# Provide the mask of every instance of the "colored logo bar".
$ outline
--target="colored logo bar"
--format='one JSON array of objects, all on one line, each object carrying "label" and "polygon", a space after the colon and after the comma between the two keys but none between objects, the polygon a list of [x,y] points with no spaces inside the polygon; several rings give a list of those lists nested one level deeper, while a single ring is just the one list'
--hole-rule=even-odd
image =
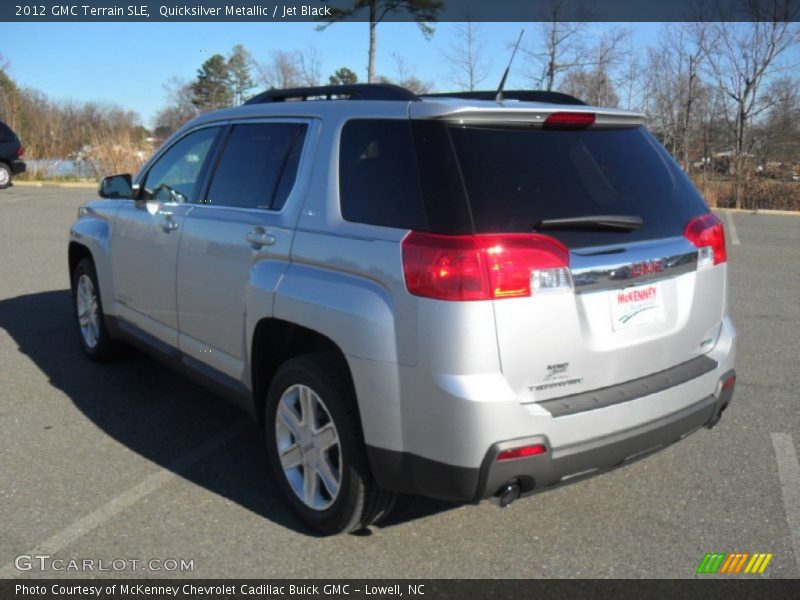
[{"label": "colored logo bar", "polygon": [[763,574],[769,563],[773,557],[773,553],[751,553],[707,553],[704,557],[697,569],[696,573],[701,574]]}]

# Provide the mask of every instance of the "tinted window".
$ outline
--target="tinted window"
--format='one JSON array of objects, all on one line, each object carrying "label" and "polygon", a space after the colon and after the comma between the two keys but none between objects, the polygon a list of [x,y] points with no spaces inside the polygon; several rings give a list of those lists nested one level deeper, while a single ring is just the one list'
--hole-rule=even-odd
[{"label": "tinted window", "polygon": [[295,181],[300,153],[307,125],[295,123],[259,123],[234,126],[224,148],[220,161],[216,168],[205,202],[214,205],[266,209],[282,207]]},{"label": "tinted window", "polygon": [[443,123],[431,120],[415,120],[412,124],[417,159],[425,202],[425,212],[427,219],[428,231],[433,233],[450,234],[473,233],[473,227],[468,204],[466,199],[459,167],[453,148],[448,129]]},{"label": "tinted window", "polygon": [[349,221],[407,229],[424,229],[426,221],[419,173],[412,139],[410,123],[406,120],[352,120],[343,127],[340,149],[340,191],[342,217]]},{"label": "tinted window", "polygon": [[0,122],[0,142],[9,142],[15,140],[15,136],[12,130],[4,123]]},{"label": "tinted window", "polygon": [[142,193],[144,199],[155,199],[165,202],[174,202],[193,201],[196,197],[200,174],[205,163],[208,159],[213,143],[221,128],[211,127],[198,130],[187,135],[177,142],[158,159],[148,171]]},{"label": "tinted window", "polygon": [[294,186],[301,156],[307,127],[303,126],[298,132],[289,152],[280,178],[275,192],[272,207],[273,210],[281,210]]},{"label": "tinted window", "polygon": [[551,131],[451,126],[450,131],[462,171],[476,232],[530,232],[540,220],[595,215],[634,215],[643,218],[644,225],[635,232],[603,231],[547,231],[572,247],[681,235],[686,224],[692,217],[706,211],[704,203],[692,184],[667,153],[642,127],[619,129],[568,131]]}]

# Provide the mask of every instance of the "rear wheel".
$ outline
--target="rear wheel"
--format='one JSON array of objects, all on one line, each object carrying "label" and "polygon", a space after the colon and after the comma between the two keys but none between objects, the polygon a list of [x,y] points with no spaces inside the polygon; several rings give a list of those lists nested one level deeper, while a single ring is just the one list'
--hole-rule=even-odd
[{"label": "rear wheel", "polygon": [[7,164],[0,162],[0,189],[3,189],[7,187],[11,184],[12,177],[12,173],[10,168]]},{"label": "rear wheel", "polygon": [[279,368],[270,385],[265,410],[265,428],[271,466],[279,486],[294,513],[313,529],[325,534],[333,534],[361,529],[386,516],[394,503],[396,495],[380,489],[372,478],[355,408],[355,396],[341,361],[326,353],[315,353],[291,359]]},{"label": "rear wheel", "polygon": [[92,359],[101,362],[114,357],[116,345],[109,335],[105,323],[97,276],[93,261],[89,258],[83,258],[78,263],[73,273],[72,280],[73,302],[80,342],[86,355]]}]

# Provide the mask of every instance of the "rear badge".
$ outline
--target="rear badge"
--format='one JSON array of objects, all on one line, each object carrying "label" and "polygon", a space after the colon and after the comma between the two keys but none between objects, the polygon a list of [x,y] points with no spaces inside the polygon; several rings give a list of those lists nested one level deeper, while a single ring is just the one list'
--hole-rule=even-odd
[{"label": "rear badge", "polygon": [[569,362],[565,362],[547,365],[544,382],[530,386],[527,388],[531,391],[538,391],[578,384],[584,380],[580,377],[571,377],[568,371],[569,367]]}]

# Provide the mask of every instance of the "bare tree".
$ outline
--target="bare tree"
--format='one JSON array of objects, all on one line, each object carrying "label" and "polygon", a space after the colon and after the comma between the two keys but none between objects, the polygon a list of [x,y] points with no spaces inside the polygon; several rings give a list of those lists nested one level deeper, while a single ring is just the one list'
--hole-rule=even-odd
[{"label": "bare tree", "polygon": [[283,50],[272,50],[269,61],[257,64],[258,77],[261,82],[267,87],[271,89],[281,89],[299,87],[303,85],[297,58],[296,52]]},{"label": "bare tree", "polygon": [[704,85],[700,77],[700,70],[704,56],[703,47],[708,28],[708,23],[667,24],[659,35],[659,45],[655,48],[648,48],[647,65],[647,72],[649,76],[648,94],[654,109],[653,119],[668,149],[683,163],[684,169],[688,172],[691,167],[690,149],[695,115],[693,109]]},{"label": "bare tree", "polygon": [[396,74],[394,78],[383,76],[378,76],[378,82],[395,84],[405,88],[416,94],[422,95],[430,92],[433,88],[433,83],[429,81],[423,81],[413,75],[412,70],[408,65],[404,58],[395,54],[393,56],[395,63],[395,72]]},{"label": "bare tree", "polygon": [[590,104],[615,107],[619,104],[619,100],[612,72],[622,61],[624,57],[623,44],[629,37],[630,33],[627,29],[615,28],[602,35],[596,45],[585,53],[583,67],[571,69],[566,75],[559,90],[578,97]]},{"label": "bare tree", "polygon": [[644,71],[643,56],[634,48],[629,39],[629,44],[625,54],[624,69],[621,73],[618,86],[624,95],[619,104],[629,110],[633,110],[635,104],[641,104],[643,99],[643,92],[645,79],[642,75]]},{"label": "bare tree", "polygon": [[596,106],[616,107],[619,103],[619,97],[607,72],[601,68],[589,70],[574,70],[567,73],[563,83],[559,89],[565,93],[581,99],[588,104]]},{"label": "bare tree", "polygon": [[734,145],[732,166],[734,170],[734,193],[737,208],[743,208],[742,182],[746,165],[749,129],[752,119],[767,108],[760,93],[762,85],[771,74],[778,70],[778,58],[800,39],[797,26],[788,21],[778,20],[785,17],[790,0],[776,0],[765,2],[755,0],[750,5],[751,14],[755,21],[748,23],[716,23],[704,42],[703,47],[709,73],[727,101],[726,115],[734,137]]},{"label": "bare tree", "polygon": [[769,161],[781,162],[787,164],[800,164],[800,80],[784,75],[772,82],[766,92],[770,107],[766,112],[761,134],[764,141],[763,145],[765,158]]},{"label": "bare tree", "polygon": [[303,85],[308,86],[315,86],[319,85],[321,77],[321,69],[322,61],[320,51],[314,46],[307,46],[303,51],[296,51],[296,55],[299,75]]},{"label": "bare tree", "polygon": [[395,68],[397,75],[397,84],[408,89],[414,93],[419,95],[431,92],[434,86],[433,82],[422,80],[413,75],[413,68],[409,67],[405,59],[398,55],[394,55],[395,64]]},{"label": "bare tree", "polygon": [[[583,38],[587,28],[587,20],[591,15],[591,10],[588,4],[568,3],[568,0],[550,0],[543,8],[542,18],[539,27],[538,36],[534,36],[531,41],[522,46],[520,50],[527,59],[526,73],[533,87],[550,91],[555,90],[559,77],[570,70],[585,67],[583,53],[584,49]],[[577,10],[574,22],[567,22],[563,19],[568,9]]]},{"label": "bare tree", "polygon": [[177,76],[172,76],[163,86],[167,96],[167,104],[156,113],[153,124],[155,136],[161,139],[165,138],[199,113],[198,109],[192,102],[192,90],[191,83]]},{"label": "bare tree", "polygon": [[700,89],[699,72],[703,56],[703,47],[707,33],[707,25],[703,23],[697,23],[690,26],[679,26],[675,35],[667,34],[673,44],[673,49],[677,62],[677,70],[682,83],[679,87],[682,110],[683,114],[681,135],[682,139],[682,162],[686,171],[690,172],[691,168],[690,151],[690,128],[692,121],[692,110]]},{"label": "bare tree", "polygon": [[269,60],[257,65],[258,77],[261,82],[270,89],[282,89],[299,87],[314,86],[318,85],[321,77],[321,59],[318,51],[314,47],[310,47],[304,51],[273,50]]},{"label": "bare tree", "polygon": [[20,91],[15,83],[6,73],[9,67],[9,63],[3,60],[3,56],[0,53],[0,118],[8,124],[15,130],[19,129],[18,121],[19,117],[19,101]]},{"label": "bare tree", "polygon": [[679,103],[674,93],[674,87],[677,78],[672,70],[673,66],[669,49],[662,44],[657,47],[647,48],[646,57],[642,74],[644,90],[643,95],[643,109],[648,115],[651,128],[670,152],[675,154],[678,138],[677,133],[679,118]]},{"label": "bare tree", "polygon": [[479,25],[469,20],[457,25],[451,46],[442,52],[443,56],[451,68],[446,80],[458,88],[473,91],[488,77],[491,69],[491,62],[488,60]]}]

